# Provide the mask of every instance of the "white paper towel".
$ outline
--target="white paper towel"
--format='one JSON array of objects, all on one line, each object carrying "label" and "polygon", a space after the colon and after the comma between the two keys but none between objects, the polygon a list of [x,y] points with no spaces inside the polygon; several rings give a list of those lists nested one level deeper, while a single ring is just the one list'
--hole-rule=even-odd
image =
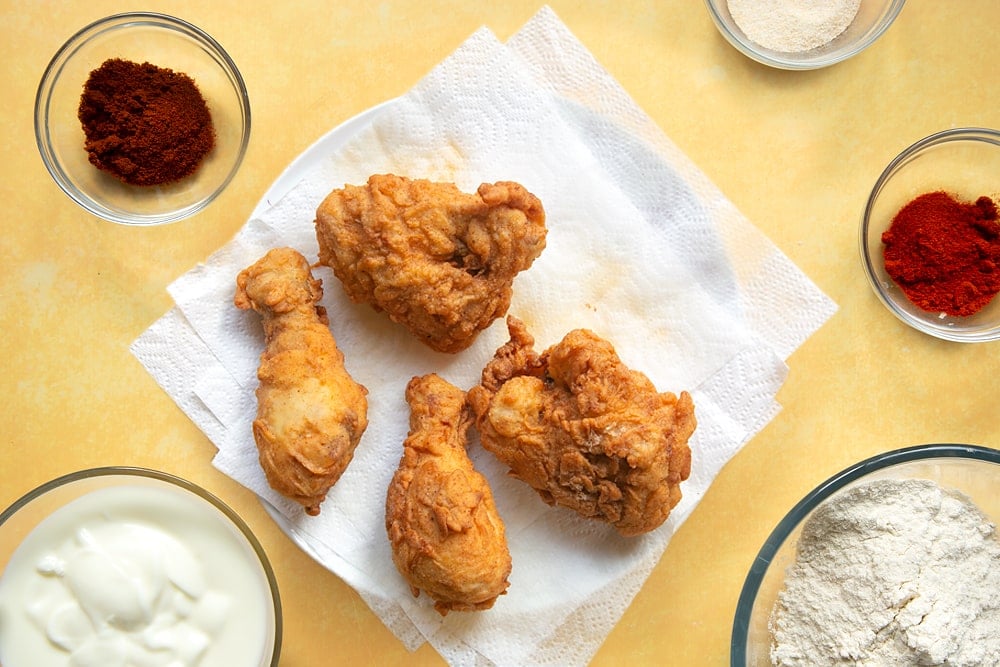
[{"label": "white paper towel", "polygon": [[[720,469],[778,410],[774,397],[787,372],[783,360],[834,312],[836,306],[730,204],[630,99],[547,7],[504,45],[482,28],[403,97],[393,101],[335,151],[312,164],[297,184],[201,265],[168,288],[177,305],[133,343],[132,352],[219,449],[214,464],[277,508],[279,524],[317,559],[350,584],[410,649],[427,639],[453,665],[586,664],[603,641],[659,559],[672,534],[690,514]],[[510,312],[525,320],[540,349],[558,341],[569,329],[587,326],[613,342],[626,363],[645,372],[661,391],[692,390],[699,424],[692,441],[693,469],[682,500],[664,526],[640,538],[623,539],[608,527],[547,506],[474,443],[469,453],[490,482],[507,529],[514,564],[509,592],[489,612],[437,615],[426,597],[414,599],[392,564],[384,525],[384,494],[400,455],[408,421],[403,389],[411,376],[434,371],[464,389],[477,382],[481,368],[508,336],[500,320],[462,354],[435,354],[368,306],[349,303],[332,272],[319,267],[332,329],[352,375],[369,389],[369,425],[350,467],[328,496],[319,517],[308,517],[266,486],[249,426],[255,411],[256,366],[264,342],[256,315],[231,306],[236,274],[272,247],[288,244],[316,260],[315,208],[330,190],[380,172],[451,181],[470,193],[483,181],[517,180],[541,198],[547,212],[548,243],[539,260],[516,279]]]}]

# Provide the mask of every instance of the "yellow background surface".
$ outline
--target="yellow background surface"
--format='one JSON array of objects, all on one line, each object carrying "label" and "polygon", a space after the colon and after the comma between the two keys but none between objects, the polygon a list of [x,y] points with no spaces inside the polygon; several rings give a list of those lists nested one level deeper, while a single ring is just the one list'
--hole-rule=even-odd
[{"label": "yellow background surface", "polygon": [[[5,204],[0,242],[0,505],[4,506],[47,479],[82,468],[118,464],[158,468],[200,483],[232,505],[258,534],[275,568],[284,606],[283,666],[442,664],[432,647],[409,654],[349,586],[311,560],[276,527],[252,494],[211,467],[214,447],[165,394],[127,349],[132,341],[173,305],[165,286],[232,238],[280,172],[318,137],[364,109],[404,93],[482,24],[505,40],[539,9],[538,2],[403,1],[197,2],[6,2],[0,3],[4,56],[0,79],[0,200]],[[918,443],[959,442],[1000,447],[997,400],[1000,395],[1000,343],[964,345],[939,341],[905,327],[876,300],[861,269],[857,246],[859,218],[870,188],[888,161],[913,141],[939,130],[961,126],[1000,127],[996,37],[1000,8],[997,0],[910,0],[892,27],[872,48],[848,61],[819,71],[791,72],[767,68],[742,56],[720,37],[701,0],[552,1],[554,11],[639,104],[726,195],[840,306],[836,315],[789,359],[790,373],[780,393],[781,413],[726,466],[594,659],[594,664],[727,665],[732,617],[745,575],[762,541],[791,505],[826,477],[874,453]],[[227,49],[243,73],[252,103],[253,127],[248,154],[233,183],[215,203],[192,219],[156,228],[128,228],[92,218],[60,191],[44,169],[35,144],[31,117],[37,84],[51,56],[73,32],[101,16],[134,9],[168,12],[201,26]]]}]

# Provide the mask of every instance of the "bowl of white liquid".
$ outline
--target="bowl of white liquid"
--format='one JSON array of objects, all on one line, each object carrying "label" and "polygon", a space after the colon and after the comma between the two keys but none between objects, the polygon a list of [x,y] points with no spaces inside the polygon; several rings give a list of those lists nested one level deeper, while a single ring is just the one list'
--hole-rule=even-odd
[{"label": "bowl of white liquid", "polygon": [[282,618],[277,584],[266,554],[243,520],[218,498],[190,482],[162,472],[141,468],[109,467],[74,472],[44,484],[21,497],[0,515],[0,664],[10,667],[141,665],[183,667],[277,667],[280,650]]}]

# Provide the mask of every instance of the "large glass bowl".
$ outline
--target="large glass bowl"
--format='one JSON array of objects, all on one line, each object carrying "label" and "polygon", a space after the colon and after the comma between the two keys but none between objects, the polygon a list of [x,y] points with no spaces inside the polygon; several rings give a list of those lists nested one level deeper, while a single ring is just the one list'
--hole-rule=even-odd
[{"label": "large glass bowl", "polygon": [[1000,131],[983,128],[954,128],[935,133],[912,144],[891,161],[876,181],[863,211],[859,242],[862,263],[869,281],[879,299],[897,318],[921,332],[946,340],[960,342],[986,342],[1000,339],[1000,297],[995,298],[976,314],[965,317],[954,317],[941,313],[925,311],[912,303],[886,272],[883,257],[882,235],[902,207],[917,196],[928,192],[945,191],[964,201],[974,201],[981,196],[989,196],[1000,204]]},{"label": "large glass bowl", "polygon": [[794,506],[772,531],[752,563],[737,604],[731,640],[731,665],[735,667],[771,665],[770,656],[771,638],[769,620],[779,592],[783,587],[786,570],[795,560],[797,543],[804,524],[818,507],[847,490],[875,479],[927,479],[965,494],[995,523],[1000,521],[1000,451],[973,445],[945,444],[928,444],[900,449],[877,455],[853,465],[823,482]]},{"label": "large glass bowl", "polygon": [[760,63],[780,69],[793,70],[806,70],[823,68],[845,60],[861,52],[873,44],[891,25],[903,7],[905,0],[861,0],[857,15],[845,31],[826,44],[806,51],[796,52],[784,52],[771,49],[756,43],[748,37],[733,18],[727,0],[705,0],[710,14],[721,35],[734,47],[746,56]]},{"label": "large glass bowl", "polygon": [[[180,19],[158,13],[136,12],[113,15],[90,24],[75,34],[58,50],[45,71],[38,88],[35,105],[35,130],[37,145],[46,168],[59,187],[87,211],[106,220],[127,225],[154,225],[177,221],[197,213],[219,196],[235,175],[247,150],[251,124],[250,105],[244,81],[232,59],[218,42],[200,28]],[[91,72],[113,57],[140,63],[145,62],[191,76],[208,105],[216,132],[216,144],[195,173],[178,181],[158,186],[130,186],[90,164],[78,110],[84,86]]]},{"label": "large glass bowl", "polygon": [[[167,473],[137,467],[103,467],[74,472],[52,480],[27,493],[0,514],[0,619],[9,624],[12,614],[20,615],[20,599],[25,592],[38,592],[41,582],[35,575],[37,546],[41,536],[60,538],[41,542],[47,552],[57,553],[71,543],[88,544],[86,536],[108,524],[163,527],[199,560],[210,591],[233,592],[220,587],[239,583],[246,602],[232,595],[224,617],[253,609],[252,622],[237,627],[261,628],[259,635],[235,638],[242,644],[257,643],[245,652],[260,656],[259,660],[236,665],[225,656],[222,663],[236,667],[277,667],[281,648],[282,624],[281,602],[275,577],[265,551],[244,521],[220,499],[193,483]],[[146,561],[121,557],[110,560],[119,571],[135,574],[137,565]],[[5,667],[21,667],[9,656],[14,647],[0,645],[0,657]],[[29,624],[34,643],[50,648],[37,626]],[[167,586],[157,599],[180,595]],[[209,594],[203,593],[183,606],[195,605]],[[215,548],[213,559],[203,552],[210,547]],[[108,543],[97,542],[93,549],[99,550]],[[40,595],[30,601],[38,609]],[[231,630],[226,639],[231,642],[235,634]],[[33,665],[40,663],[33,658],[28,661]],[[81,515],[86,521],[76,523]]]}]

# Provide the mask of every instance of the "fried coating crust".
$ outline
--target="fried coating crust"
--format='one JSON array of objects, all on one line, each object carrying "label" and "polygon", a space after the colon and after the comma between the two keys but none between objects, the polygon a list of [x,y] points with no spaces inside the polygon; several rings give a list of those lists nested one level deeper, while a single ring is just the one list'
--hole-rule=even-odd
[{"label": "fried coating crust", "polygon": [[367,389],[352,379],[344,367],[344,358],[329,328],[325,309],[317,303],[322,297],[322,283],[312,276],[307,260],[290,247],[272,250],[238,275],[234,304],[241,309],[253,309],[261,315],[266,342],[258,370],[257,414],[252,426],[261,464],[271,488],[303,505],[307,514],[316,516],[327,493],[346,469],[367,426]]},{"label": "fried coating crust", "polygon": [[518,273],[530,267],[545,247],[545,215],[541,202],[521,185],[510,181],[480,185],[477,194],[462,193],[454,184],[415,180],[389,174],[371,176],[365,186],[348,185],[330,193],[318,207],[315,220],[320,262],[332,268],[352,302],[369,304],[377,311],[382,311],[434,350],[455,354],[471,345],[478,333],[507,312],[512,295],[512,283]]},{"label": "fried coating crust", "polygon": [[659,393],[645,375],[624,366],[610,342],[583,328],[569,332],[562,341],[539,355],[532,348],[534,341],[519,319],[507,317],[510,339],[484,368],[481,384],[469,390],[468,397],[484,447],[511,469],[511,474],[532,486],[546,503],[572,509],[582,516],[608,522],[623,536],[636,536],[661,526],[681,497],[680,483],[690,475],[691,455],[688,440],[697,426],[690,394]]},{"label": "fried coating crust", "polygon": [[487,481],[474,467],[466,452],[468,429],[472,421],[462,391],[434,374],[412,378],[406,389],[406,397],[411,409],[409,434],[404,443],[404,452],[387,492],[386,525],[394,562],[416,596],[423,589],[435,602],[435,608],[442,616],[451,611],[471,611],[490,609],[498,596],[506,592],[512,565],[505,535],[505,527],[498,513]]}]

